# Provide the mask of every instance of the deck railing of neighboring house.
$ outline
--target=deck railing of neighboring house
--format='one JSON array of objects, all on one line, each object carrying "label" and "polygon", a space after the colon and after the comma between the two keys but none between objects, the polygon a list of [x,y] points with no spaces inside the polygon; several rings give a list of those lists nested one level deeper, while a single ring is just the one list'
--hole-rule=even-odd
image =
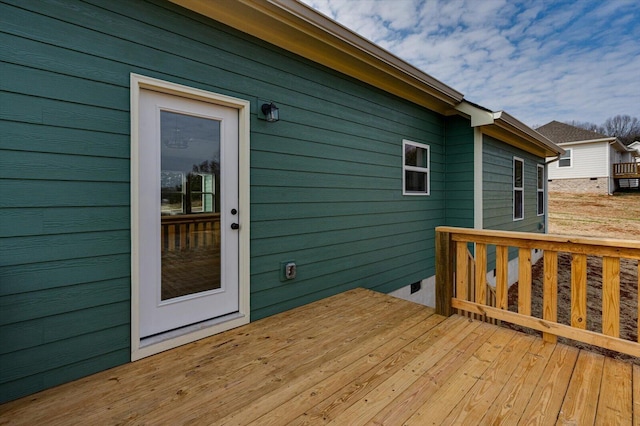
[{"label": "deck railing of neighboring house", "polygon": [[[638,289],[640,289],[640,241],[616,240],[529,233],[438,227],[436,231],[436,311],[444,315],[451,315],[457,310],[496,320],[504,321],[543,332],[543,340],[555,342],[559,336],[635,356],[640,356],[640,305],[636,304],[633,312],[620,312],[620,259],[631,259],[637,263],[638,273]],[[602,257],[602,301],[590,300],[591,304],[601,303],[602,330],[598,332],[587,330],[587,259],[589,255]],[[558,297],[558,256],[559,252],[571,254],[571,313],[569,325],[559,323],[557,319]],[[531,316],[532,296],[532,269],[531,254],[533,249],[543,249],[544,274],[543,285],[542,318]],[[517,312],[508,310],[508,274],[509,250],[512,246],[518,249],[518,301]],[[496,258],[496,273],[495,302],[491,303],[486,293],[487,259],[488,246],[495,246]],[[638,316],[638,342],[620,338],[620,315]],[[469,243],[475,244],[475,256],[471,256],[468,247]]]},{"label": "deck railing of neighboring house", "polygon": [[640,163],[633,162],[631,163],[621,163],[613,164],[613,178],[617,179],[634,178],[640,178]]},{"label": "deck railing of neighboring house", "polygon": [[171,251],[210,247],[219,243],[220,237],[220,213],[205,213],[203,214],[181,215],[167,215],[161,217],[161,243],[162,251]]}]

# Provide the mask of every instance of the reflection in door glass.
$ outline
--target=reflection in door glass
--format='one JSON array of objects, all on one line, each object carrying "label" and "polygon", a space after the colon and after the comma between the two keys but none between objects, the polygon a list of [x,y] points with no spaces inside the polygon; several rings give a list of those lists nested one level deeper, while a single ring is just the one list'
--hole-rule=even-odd
[{"label": "reflection in door glass", "polygon": [[220,121],[165,111],[160,112],[161,131],[161,204],[160,208],[161,218],[162,276],[161,299],[164,300],[221,288],[220,269]]}]

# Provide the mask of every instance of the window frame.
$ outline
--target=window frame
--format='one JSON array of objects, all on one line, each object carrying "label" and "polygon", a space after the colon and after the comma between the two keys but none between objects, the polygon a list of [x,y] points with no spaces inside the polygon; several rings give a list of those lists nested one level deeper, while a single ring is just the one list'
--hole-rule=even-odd
[{"label": "window frame", "polygon": [[[514,156],[512,163],[512,197],[513,203],[512,207],[513,221],[517,221],[524,220],[525,214],[524,182],[524,178],[525,174],[524,168],[525,164],[524,159]],[[522,182],[520,187],[516,186],[516,162],[520,162],[522,166],[521,167],[521,171],[522,175],[520,181]],[[521,217],[516,217],[517,207],[517,197],[521,197]]]},{"label": "window frame", "polygon": [[541,164],[537,164],[537,216],[541,216],[545,215],[546,210],[545,195],[545,181],[546,183],[545,175],[545,167]]},{"label": "window frame", "polygon": [[[573,149],[571,148],[567,148],[566,150],[565,148],[565,153],[560,156],[557,163],[557,167],[560,168],[572,168],[573,166]],[[566,165],[561,165],[562,160],[568,160],[570,164]]]},{"label": "window frame", "polygon": [[[402,185],[403,195],[414,196],[429,196],[430,194],[431,179],[430,172],[430,145],[417,142],[411,140],[403,139],[402,148]],[[410,166],[406,164],[406,146],[409,145],[426,150],[427,156],[426,167]],[[426,173],[427,182],[426,185],[426,191],[407,191],[406,172],[408,171]]]}]

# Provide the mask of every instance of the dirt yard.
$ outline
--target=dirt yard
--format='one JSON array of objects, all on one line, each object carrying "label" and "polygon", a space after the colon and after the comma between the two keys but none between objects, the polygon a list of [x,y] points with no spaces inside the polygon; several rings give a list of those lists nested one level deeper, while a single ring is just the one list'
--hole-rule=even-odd
[{"label": "dirt yard", "polygon": [[[611,196],[599,195],[549,193],[549,233],[558,234],[640,240],[640,193],[627,193]],[[638,261],[622,259],[620,277],[621,297],[621,338],[637,341]],[[600,258],[589,256],[588,261],[588,297],[587,328],[594,331],[601,331],[602,269],[602,262]],[[571,255],[567,253],[559,253],[558,270],[558,322],[570,325],[570,297]],[[543,271],[542,260],[532,268],[532,315],[542,317],[542,291]],[[509,310],[517,310],[517,298],[518,288],[517,283],[509,289]],[[598,349],[590,348],[599,352],[622,359],[628,359],[640,365],[640,359],[626,356]],[[585,349],[588,345],[561,339],[566,343]]]},{"label": "dirt yard", "polygon": [[640,192],[634,193],[622,193],[611,196],[605,195],[549,193],[549,233],[558,234],[630,239],[640,240]]}]

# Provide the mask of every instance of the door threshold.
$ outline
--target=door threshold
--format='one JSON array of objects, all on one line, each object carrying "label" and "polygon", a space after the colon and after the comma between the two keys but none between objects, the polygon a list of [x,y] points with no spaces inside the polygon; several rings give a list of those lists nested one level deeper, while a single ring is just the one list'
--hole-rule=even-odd
[{"label": "door threshold", "polygon": [[132,361],[137,360],[152,355],[220,333],[249,323],[249,316],[239,312],[236,312],[226,315],[162,333],[141,339],[137,348],[132,348]]}]

